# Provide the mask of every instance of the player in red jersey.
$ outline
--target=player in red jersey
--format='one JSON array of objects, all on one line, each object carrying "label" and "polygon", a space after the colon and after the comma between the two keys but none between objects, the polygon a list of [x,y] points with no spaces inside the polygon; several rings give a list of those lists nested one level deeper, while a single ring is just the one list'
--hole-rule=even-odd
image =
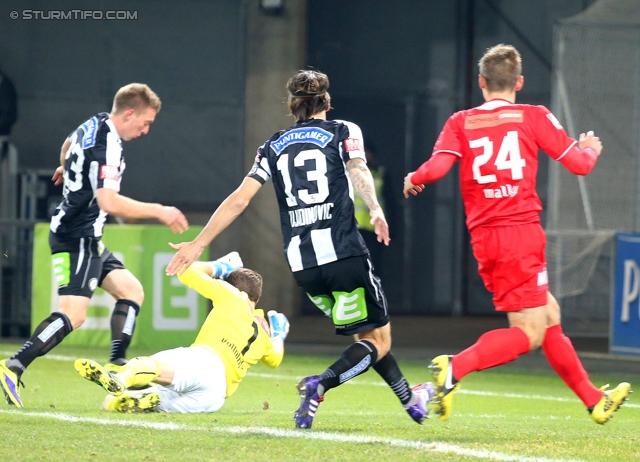
[{"label": "player in red jersey", "polygon": [[602,148],[600,140],[591,131],[581,134],[578,141],[569,137],[559,122],[546,107],[515,103],[516,93],[524,86],[520,54],[513,46],[500,44],[487,50],[479,63],[479,85],[486,103],[475,108],[457,112],[448,119],[435,145],[432,157],[417,170],[406,175],[404,186],[404,197],[421,192],[426,184],[442,178],[456,162],[460,161],[460,183],[474,255],[479,262],[479,272],[488,290],[492,292],[496,311],[507,312],[510,328],[493,330],[482,335],[474,345],[454,356],[443,355],[435,358],[429,365],[437,386],[436,408],[441,420],[446,420],[451,412],[453,394],[459,387],[458,381],[469,373],[505,364],[541,346],[549,362],[556,372],[584,403],[595,421],[602,424],[609,420],[630,392],[630,385],[624,381],[612,390],[599,389],[591,383],[570,341],[561,330],[559,305],[549,291],[545,255],[546,238],[538,217],[542,207],[536,191],[536,177],[538,166],[538,150],[541,149],[576,175],[587,175],[595,165]]}]

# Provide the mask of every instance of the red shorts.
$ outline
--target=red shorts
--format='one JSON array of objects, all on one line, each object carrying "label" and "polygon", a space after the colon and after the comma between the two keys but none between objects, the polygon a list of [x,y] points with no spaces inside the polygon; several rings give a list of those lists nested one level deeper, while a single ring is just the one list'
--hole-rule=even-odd
[{"label": "red shorts", "polygon": [[494,227],[481,227],[474,229],[471,233],[472,248],[479,265],[479,273],[487,289],[493,293],[493,301],[497,311],[519,311],[525,308],[543,306],[547,304],[548,281],[545,256],[546,237],[539,223]]}]

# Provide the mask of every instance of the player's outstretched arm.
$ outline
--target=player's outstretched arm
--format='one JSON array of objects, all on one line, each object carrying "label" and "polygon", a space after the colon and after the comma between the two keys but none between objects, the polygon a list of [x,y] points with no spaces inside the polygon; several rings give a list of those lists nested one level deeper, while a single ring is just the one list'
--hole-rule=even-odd
[{"label": "player's outstretched arm", "polygon": [[441,151],[437,151],[430,159],[422,164],[415,172],[411,172],[405,177],[403,191],[405,198],[409,198],[409,194],[416,195],[424,189],[424,184],[432,183],[444,177],[452,167],[458,161],[458,156],[451,153]]},{"label": "player's outstretched arm", "polygon": [[364,160],[360,158],[355,158],[347,161],[346,166],[356,193],[361,197],[370,210],[371,223],[375,228],[375,232],[378,242],[382,242],[388,246],[390,241],[388,224],[383,211],[379,204],[375,190],[375,186],[373,178]]},{"label": "player's outstretched arm", "polygon": [[124,218],[153,218],[170,227],[172,232],[183,232],[188,229],[188,222],[180,210],[174,207],[164,206],[157,203],[150,203],[142,202],[120,195],[117,191],[107,188],[100,188],[97,192],[97,198],[100,209],[107,213]]},{"label": "player's outstretched arm", "polygon": [[212,300],[215,306],[222,302],[226,299],[237,295],[237,289],[219,279],[212,278],[212,268],[210,262],[196,261],[191,265],[181,274],[178,277],[181,283],[194,290],[204,297]]},{"label": "player's outstretched arm", "polygon": [[193,241],[176,244],[169,243],[170,247],[178,251],[171,260],[166,270],[167,276],[173,276],[177,274],[182,274],[202,253],[205,248],[244,211],[250,202],[254,195],[258,192],[262,185],[260,182],[251,178],[245,178],[240,186],[230,195],[226,198],[214,213],[205,227]]}]

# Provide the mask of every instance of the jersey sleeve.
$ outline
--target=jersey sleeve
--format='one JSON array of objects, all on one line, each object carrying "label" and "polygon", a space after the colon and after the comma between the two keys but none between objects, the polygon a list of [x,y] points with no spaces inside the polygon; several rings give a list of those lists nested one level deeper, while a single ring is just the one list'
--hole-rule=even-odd
[{"label": "jersey sleeve", "polygon": [[448,119],[439,135],[437,140],[434,146],[431,158],[420,166],[411,178],[411,182],[415,185],[432,183],[445,176],[454,164],[461,158],[463,149],[461,132],[457,129],[458,125],[456,121],[457,114],[454,114]]},{"label": "jersey sleeve", "polygon": [[568,136],[563,127],[553,114],[545,106],[535,106],[535,127],[534,132],[538,146],[553,159],[559,161],[576,145],[577,141]]},{"label": "jersey sleeve", "polygon": [[204,272],[199,262],[194,262],[183,274],[178,276],[180,281],[187,286],[195,290],[201,295],[209,299],[213,302],[214,307],[218,307],[229,306],[225,303],[233,298],[237,298],[241,296],[241,292],[237,288],[222,280],[212,278]]},{"label": "jersey sleeve", "polygon": [[252,178],[258,181],[263,184],[272,176],[270,168],[268,161],[267,152],[269,148],[268,142],[258,148],[254,163],[251,169],[247,175],[247,177]]},{"label": "jersey sleeve", "polygon": [[359,126],[351,122],[340,120],[335,121],[342,123],[346,128],[343,139],[340,141],[341,145],[341,151],[344,162],[346,162],[351,159],[360,158],[366,161],[366,158],[364,148],[364,142],[362,132]]},{"label": "jersey sleeve", "polygon": [[268,367],[273,368],[278,367],[281,363],[283,359],[284,353],[284,345],[281,339],[270,338],[269,341],[271,347],[265,354],[261,359],[260,362]]},{"label": "jersey sleeve", "polygon": [[590,173],[597,161],[598,155],[596,151],[592,148],[588,147],[581,150],[575,144],[568,152],[559,159],[559,162],[573,174],[584,176]]},{"label": "jersey sleeve", "polygon": [[445,151],[441,151],[441,155],[434,155],[426,162],[419,167],[412,176],[410,180],[415,185],[432,183],[440,179],[446,175],[454,164],[458,161],[459,157]]},{"label": "jersey sleeve", "polygon": [[432,155],[436,155],[440,153],[445,153],[452,154],[460,158],[464,149],[464,138],[459,127],[458,118],[461,116],[457,113],[448,118],[434,146]]}]

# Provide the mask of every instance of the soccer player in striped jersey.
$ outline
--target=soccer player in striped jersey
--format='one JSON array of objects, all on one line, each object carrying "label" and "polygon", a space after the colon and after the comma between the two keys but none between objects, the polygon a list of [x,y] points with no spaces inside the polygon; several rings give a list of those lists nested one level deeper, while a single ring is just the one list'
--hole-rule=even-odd
[{"label": "soccer player in striped jersey", "polygon": [[[192,346],[162,351],[151,356],[133,358],[115,374],[111,374],[96,362],[88,359],[78,359],[75,363],[76,370],[85,378],[98,384],[110,393],[102,405],[105,410],[123,412],[143,412],[154,411],[185,413],[213,413],[222,407],[226,399],[234,393],[249,368],[259,361],[272,369],[280,365],[284,354],[284,341],[289,331],[289,322],[283,314],[272,311],[267,312],[268,324],[262,310],[255,308],[262,292],[262,277],[257,273],[242,266],[242,262],[236,251],[213,262],[195,262],[179,277],[181,282],[212,301],[213,306]],[[156,386],[140,390],[128,389],[145,387],[153,382]]]},{"label": "soccer player in striped jersey", "polygon": [[487,289],[492,293],[496,310],[507,314],[510,328],[493,330],[482,335],[474,345],[454,356],[441,355],[435,358],[430,365],[437,386],[436,409],[442,421],[450,416],[453,396],[459,385],[458,381],[469,373],[497,366],[515,360],[518,356],[541,347],[554,370],[583,402],[596,422],[603,425],[627,397],[631,386],[625,381],[612,390],[599,389],[591,383],[571,342],[564,334],[561,326],[559,305],[549,291],[545,255],[546,238],[540,223],[539,212],[543,209],[535,188],[539,148],[577,175],[587,175],[595,165],[602,149],[601,141],[590,131],[575,140],[568,137],[560,123],[546,107],[515,103],[517,93],[523,86],[520,54],[513,46],[500,44],[489,49],[479,62],[479,84],[486,102],[478,107],[453,114],[446,123],[435,145],[432,157],[417,170],[406,175],[404,186],[404,197],[422,192],[425,183],[431,183],[443,177],[456,162],[460,161],[460,183],[474,255],[478,261],[480,274]]},{"label": "soccer player in striped jersey", "polygon": [[258,149],[254,165],[240,186],[217,209],[204,229],[193,241],[172,246],[178,251],[167,268],[167,275],[178,274],[196,260],[204,248],[240,214],[267,180],[272,179],[279,206],[285,254],[296,282],[322,311],[333,320],[337,335],[354,336],[355,342],[344,351],[339,359],[321,374],[303,378],[297,385],[302,403],[293,417],[298,428],[310,428],[317,408],[326,392],[373,367],[390,386],[410,416],[420,424],[426,417],[432,384],[421,384],[411,389],[390,352],[391,336],[387,303],[380,280],[375,274],[366,245],[358,232],[354,212],[353,188],[367,204],[378,241],[389,245],[389,230],[384,214],[378,202],[372,177],[366,163],[361,130],[356,124],[342,120],[327,121],[327,113],[330,109],[329,80],[324,73],[304,69],[296,73],[287,83],[289,111],[297,121],[294,125],[275,134]]},{"label": "soccer player in striped jersey", "polygon": [[175,232],[182,232],[188,228],[188,222],[180,210],[159,204],[140,202],[119,194],[121,180],[125,167],[121,143],[147,134],[161,106],[159,97],[145,84],[133,83],[120,88],[115,96],[111,113],[100,113],[85,121],[63,142],[60,155],[60,164],[53,177],[56,184],[63,183],[63,199],[51,220],[49,240],[51,249],[53,270],[58,286],[59,308],[37,326],[32,336],[12,358],[0,361],[0,382],[8,404],[23,407],[20,392],[21,376],[32,361],[50,351],[75,329],[83,324],[91,297],[98,286],[117,299],[111,318],[112,338],[110,364],[115,369],[126,362],[125,354],[132,337],[137,316],[144,298],[142,285],[104,245],[101,239],[107,214],[128,218],[155,218]]}]

